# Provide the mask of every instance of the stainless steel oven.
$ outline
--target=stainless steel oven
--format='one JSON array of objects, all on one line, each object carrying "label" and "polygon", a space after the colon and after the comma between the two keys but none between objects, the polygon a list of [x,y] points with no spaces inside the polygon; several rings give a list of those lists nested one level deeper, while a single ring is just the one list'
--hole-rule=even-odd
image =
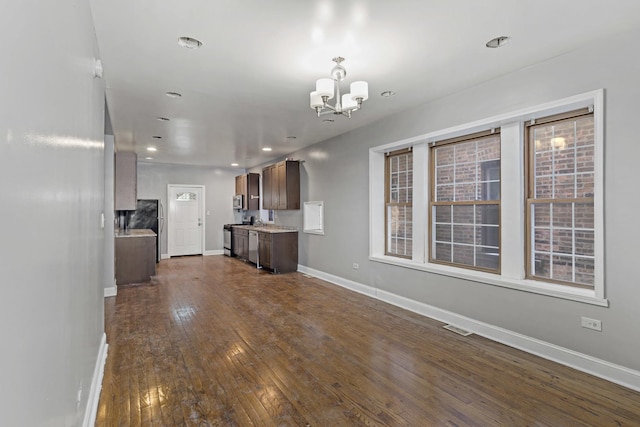
[{"label": "stainless steel oven", "polygon": [[232,228],[232,224],[225,224],[223,230],[223,247],[224,255],[229,256],[233,256]]}]

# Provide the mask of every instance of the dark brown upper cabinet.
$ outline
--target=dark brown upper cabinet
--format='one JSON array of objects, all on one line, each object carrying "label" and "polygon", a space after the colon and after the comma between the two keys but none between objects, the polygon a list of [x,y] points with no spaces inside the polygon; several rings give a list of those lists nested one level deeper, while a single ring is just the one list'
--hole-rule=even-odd
[{"label": "dark brown upper cabinet", "polygon": [[286,160],[263,168],[263,209],[286,210],[295,210],[300,209],[300,174],[299,161]]},{"label": "dark brown upper cabinet", "polygon": [[243,195],[243,210],[256,210],[260,209],[260,191],[259,186],[260,174],[256,173],[249,173],[235,177],[236,195]]}]

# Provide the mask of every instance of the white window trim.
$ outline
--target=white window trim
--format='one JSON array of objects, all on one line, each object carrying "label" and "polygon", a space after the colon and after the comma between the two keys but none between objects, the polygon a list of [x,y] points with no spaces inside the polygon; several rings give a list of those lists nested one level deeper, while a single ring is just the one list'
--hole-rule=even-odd
[{"label": "white window trim", "polygon": [[[607,307],[609,303],[605,296],[604,263],[604,181],[603,177],[604,121],[604,89],[593,91],[446,129],[433,132],[372,148],[369,152],[370,248],[369,260],[492,285]],[[589,106],[594,107],[595,177],[594,218],[595,234],[595,284],[592,290],[534,280],[525,279],[524,144],[524,122]],[[501,128],[501,158],[510,160],[501,162],[501,274],[494,274],[427,262],[428,233],[429,155],[428,143],[486,130],[492,128]],[[384,248],[384,177],[384,153],[413,146],[414,171],[413,202],[413,255],[411,260],[385,255]]]}]

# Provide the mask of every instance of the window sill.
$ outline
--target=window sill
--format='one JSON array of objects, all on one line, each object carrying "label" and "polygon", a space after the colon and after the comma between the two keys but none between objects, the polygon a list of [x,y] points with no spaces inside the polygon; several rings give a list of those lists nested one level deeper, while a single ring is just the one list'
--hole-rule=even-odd
[{"label": "window sill", "polygon": [[530,280],[505,278],[494,274],[436,264],[418,262],[411,260],[382,255],[370,255],[369,260],[398,266],[472,281],[490,285],[503,287],[516,290],[579,302],[599,306],[608,307],[609,303],[607,299],[600,298],[595,295],[595,291],[586,289],[574,288],[556,284]]}]

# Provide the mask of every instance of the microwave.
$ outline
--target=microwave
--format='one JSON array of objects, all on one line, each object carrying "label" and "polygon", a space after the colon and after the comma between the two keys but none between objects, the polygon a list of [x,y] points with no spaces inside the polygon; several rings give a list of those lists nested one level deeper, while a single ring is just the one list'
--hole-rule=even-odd
[{"label": "microwave", "polygon": [[236,195],[234,196],[233,197],[233,209],[236,209],[241,210],[243,207],[243,195]]}]

